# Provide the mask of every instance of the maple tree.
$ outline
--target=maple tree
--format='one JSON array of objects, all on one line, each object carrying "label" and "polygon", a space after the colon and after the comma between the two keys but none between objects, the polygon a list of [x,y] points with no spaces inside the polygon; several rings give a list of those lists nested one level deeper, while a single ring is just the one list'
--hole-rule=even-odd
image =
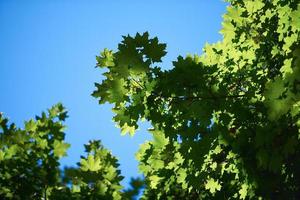
[{"label": "maple tree", "polygon": [[166,44],[160,43],[156,37],[151,38],[148,33],[124,36],[116,51],[105,49],[97,58],[97,66],[102,69],[105,79],[100,83],[95,84],[96,88],[92,95],[102,104],[107,102],[113,104],[114,119],[122,134],[134,135],[140,121],[146,120],[152,124],[150,131],[154,140],[145,142],[137,153],[136,158],[139,162],[139,169],[144,175],[145,179],[132,179],[131,189],[123,190],[120,184],[121,177],[116,158],[97,141],[92,141],[85,146],[87,155],[81,158],[77,168],[66,168],[61,174],[58,159],[64,155],[69,145],[65,143],[62,122],[67,115],[61,104],[56,105],[45,114],[25,123],[25,129],[18,129],[13,125],[8,125],[7,118],[0,117],[1,136],[0,151],[0,197],[20,199],[28,198],[71,199],[132,199],[144,187],[142,199],[300,199],[300,38],[300,0],[250,0],[244,1],[228,0],[229,4],[224,18],[222,31],[223,40],[213,44],[207,44],[202,55],[179,56],[170,70],[163,70],[161,65],[162,57],[166,55]]},{"label": "maple tree", "polygon": [[44,111],[40,117],[36,117],[36,120],[30,120],[25,123],[25,129],[20,129],[15,126],[15,124],[8,124],[8,119],[1,114],[0,115],[0,199],[41,199],[46,195],[49,188],[53,187],[57,184],[59,177],[59,158],[65,155],[66,149],[70,146],[63,141],[65,135],[63,131],[64,127],[61,122],[68,116],[61,104],[58,104],[49,110],[48,116]]},{"label": "maple tree", "polygon": [[116,51],[105,49],[97,59],[97,66],[106,69],[104,73],[105,80],[97,84],[93,96],[99,99],[100,104],[107,102],[113,104],[114,120],[124,134],[134,135],[140,120],[147,120],[152,126],[153,141],[143,144],[137,155],[140,170],[145,176],[147,186],[143,198],[169,199],[226,199],[231,198],[296,199],[300,197],[299,151],[300,127],[300,44],[299,40],[300,26],[300,5],[298,0],[251,0],[243,1],[231,0],[224,18],[222,31],[223,40],[213,44],[207,44],[202,55],[179,56],[170,70],[163,70],[160,63],[162,58],[166,53],[166,45],[159,42],[157,38],[150,38],[148,33],[124,36]]},{"label": "maple tree", "polygon": [[26,121],[24,129],[18,128],[13,124],[9,124],[8,120],[0,113],[0,199],[47,199],[51,200],[68,199],[111,199],[115,200],[122,199],[132,199],[137,195],[144,184],[142,179],[131,179],[131,187],[123,191],[120,182],[123,178],[118,169],[119,164],[116,158],[103,146],[99,140],[90,141],[85,146],[86,156],[82,156],[78,163],[78,167],[65,167],[62,171],[59,167],[59,159],[66,155],[66,151],[71,145],[63,141],[65,136],[63,122],[67,116],[67,112],[61,103],[52,107],[47,113],[43,112],[41,116],[37,116],[35,120]]}]

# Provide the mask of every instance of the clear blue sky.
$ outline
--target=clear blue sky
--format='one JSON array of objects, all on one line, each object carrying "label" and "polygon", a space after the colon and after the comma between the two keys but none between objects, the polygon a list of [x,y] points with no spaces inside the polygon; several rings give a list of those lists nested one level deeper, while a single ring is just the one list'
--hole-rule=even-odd
[{"label": "clear blue sky", "polygon": [[121,35],[132,34],[139,32],[149,31],[150,36],[158,36],[159,40],[166,43],[168,53],[164,60],[165,68],[171,68],[171,61],[176,59],[178,55],[201,53],[205,42],[215,42],[221,39],[219,32],[226,5],[222,0],[188,0],[184,1],[160,0],[143,1],[139,0],[80,0],[0,0],[0,110],[14,122],[21,126],[24,120],[31,118],[58,102],[62,102],[67,108],[70,116],[67,121],[66,141],[72,145],[68,152],[68,157],[61,160],[62,165],[76,165],[84,151],[83,144],[92,139],[101,139],[106,148],[111,149],[113,154],[119,158],[120,168],[125,178],[123,182],[126,186],[132,176],[138,176],[137,163],[134,158],[135,153],[143,142],[152,138],[146,131],[147,125],[143,125],[134,137],[122,136],[112,121],[111,105],[98,105],[97,100],[90,96],[94,88],[94,82],[101,82],[101,71],[95,68],[95,57],[104,48],[116,49],[117,45],[121,40]]}]

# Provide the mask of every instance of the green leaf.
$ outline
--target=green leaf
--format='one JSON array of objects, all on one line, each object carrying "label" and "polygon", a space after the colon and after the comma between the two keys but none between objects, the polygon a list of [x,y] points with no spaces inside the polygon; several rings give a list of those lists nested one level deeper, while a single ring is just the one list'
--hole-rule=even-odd
[{"label": "green leaf", "polygon": [[153,175],[149,177],[150,181],[150,184],[151,188],[155,189],[156,187],[157,189],[157,186],[161,180],[162,178],[156,175]]},{"label": "green leaf", "polygon": [[247,196],[248,185],[247,184],[243,184],[241,187],[240,191],[239,189],[240,199],[245,199]]},{"label": "green leaf", "polygon": [[56,140],[55,140],[53,144],[53,150],[54,156],[59,157],[59,158],[64,156],[67,155],[66,152],[67,150],[70,146],[71,145],[62,141]]},{"label": "green leaf", "polygon": [[37,124],[33,121],[35,120],[30,120],[27,122],[25,122],[25,129],[28,131],[35,132],[37,128]]},{"label": "green leaf", "polygon": [[17,155],[18,149],[19,149],[18,145],[14,145],[16,144],[9,146],[7,150],[5,152],[5,159],[10,159],[14,156]]},{"label": "green leaf", "polygon": [[235,37],[234,27],[232,23],[229,21],[225,21],[222,23],[223,27],[222,30],[219,32],[224,35],[224,41],[229,42]]},{"label": "green leaf", "polygon": [[124,124],[120,127],[121,129],[121,135],[126,135],[128,132],[130,136],[133,136],[135,134],[135,130],[136,130],[134,126],[130,126],[126,123]]},{"label": "green leaf", "polygon": [[245,3],[246,8],[249,13],[252,14],[256,12],[264,7],[264,3],[258,0],[247,0]]},{"label": "green leaf", "polygon": [[87,159],[81,159],[80,164],[82,170],[85,171],[97,171],[101,169],[101,163],[100,159],[92,155],[88,155]]},{"label": "green leaf", "polygon": [[102,67],[110,67],[114,66],[114,58],[113,51],[111,51],[106,48],[101,52],[100,56],[96,56],[97,61],[97,63],[98,61],[97,66]]},{"label": "green leaf", "polygon": [[238,25],[242,25],[243,18],[241,16],[243,11],[244,10],[238,7],[230,6],[228,6],[227,9],[227,14],[226,14],[224,19],[227,20],[227,19],[230,20],[234,20]]},{"label": "green leaf", "polygon": [[211,194],[215,194],[217,192],[215,191],[219,191],[221,190],[221,186],[218,181],[219,180],[213,180],[215,179],[211,178],[210,179],[209,178],[205,184],[205,189],[210,191]]},{"label": "green leaf", "polygon": [[[48,145],[48,143],[46,139],[37,138],[36,140],[37,144],[41,149],[45,149]],[[56,155],[57,152],[55,152],[54,153],[57,157],[57,153]],[[54,151],[55,151],[56,146],[55,148],[54,146]],[[66,154],[62,155],[63,156]]]},{"label": "green leaf", "polygon": [[[187,173],[185,169],[181,168],[180,168],[177,173],[178,175],[177,174],[177,179],[178,183],[185,184],[186,182]],[[184,189],[186,189],[185,187]]]}]

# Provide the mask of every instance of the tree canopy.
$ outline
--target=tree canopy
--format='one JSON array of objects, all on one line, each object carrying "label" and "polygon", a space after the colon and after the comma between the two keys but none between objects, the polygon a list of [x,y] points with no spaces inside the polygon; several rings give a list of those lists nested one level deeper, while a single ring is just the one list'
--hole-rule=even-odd
[{"label": "tree canopy", "polygon": [[78,163],[78,167],[66,167],[61,171],[59,167],[59,158],[66,156],[66,152],[70,145],[64,141],[65,134],[63,122],[68,115],[62,104],[57,104],[40,116],[36,116],[35,120],[26,121],[24,129],[18,128],[13,124],[9,124],[7,118],[0,114],[0,199],[15,199],[19,200],[30,199],[51,199],[49,200],[82,199],[111,199],[115,200],[122,199],[132,199],[138,194],[140,189],[144,186],[144,181],[138,178],[131,180],[132,188],[121,191],[123,188],[120,183],[123,178],[120,174],[119,165],[116,157],[112,155],[110,151],[103,147],[100,140],[89,141],[85,146],[86,156],[82,156]]},{"label": "tree canopy", "polygon": [[202,55],[179,56],[171,70],[163,70],[160,62],[165,53],[166,44],[159,43],[157,38],[150,38],[148,33],[124,36],[116,51],[105,49],[97,59],[97,66],[108,69],[102,74],[107,78],[102,82],[97,84],[93,96],[99,99],[99,104],[107,102],[114,104],[114,120],[124,133],[134,134],[140,120],[146,120],[151,123],[154,140],[143,145],[137,155],[140,165],[140,171],[144,173],[148,184],[145,193],[145,198],[152,195],[159,199],[170,198],[200,199],[241,198],[299,198],[300,192],[299,166],[300,88],[300,48],[299,44],[300,20],[300,3],[295,0],[277,0],[269,1],[255,0],[241,1],[231,0],[224,18],[222,31],[223,40],[214,44],[207,44]]},{"label": "tree canopy", "polygon": [[139,169],[143,174],[146,180],[132,179],[132,189],[122,190],[120,183],[121,177],[116,158],[111,155],[98,141],[91,141],[86,147],[87,155],[80,160],[78,168],[67,168],[60,176],[58,168],[58,158],[65,155],[66,148],[70,145],[64,143],[63,123],[66,113],[60,104],[50,109],[48,113],[27,122],[23,130],[7,124],[7,120],[1,116],[0,187],[0,195],[6,198],[24,199],[25,197],[38,198],[46,197],[56,199],[128,199],[137,194],[140,188],[144,187],[142,199],[300,199],[300,39],[300,0],[250,0],[244,1],[228,0],[229,4],[224,18],[222,31],[223,40],[213,44],[206,44],[201,55],[178,56],[171,70],[164,70],[161,62],[166,53],[166,44],[159,42],[157,37],[151,38],[148,32],[125,36],[116,50],[104,49],[97,58],[97,67],[103,69],[104,81],[95,84],[96,88],[92,95],[99,100],[100,104],[108,103],[113,104],[114,120],[122,134],[134,135],[140,121],[149,121],[153,127],[149,131],[153,136],[153,140],[143,143],[135,158],[139,161]]}]

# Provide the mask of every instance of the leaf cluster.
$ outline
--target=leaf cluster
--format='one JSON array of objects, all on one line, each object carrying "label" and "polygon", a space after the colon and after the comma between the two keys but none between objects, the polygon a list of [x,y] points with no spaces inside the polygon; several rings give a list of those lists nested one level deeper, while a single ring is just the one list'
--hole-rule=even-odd
[{"label": "leaf cluster", "polygon": [[[99,99],[100,104],[107,102],[114,104],[113,110],[116,114],[114,120],[123,133],[133,135],[138,126],[139,120],[145,120],[151,123],[152,127],[150,131],[153,135],[153,140],[142,145],[137,157],[140,163],[140,171],[146,176],[146,187],[143,199],[234,199],[254,199],[258,198],[269,199],[277,198],[286,199],[297,199],[300,195],[299,153],[300,125],[300,27],[299,22],[300,2],[296,0],[273,1],[253,0],[242,1],[230,0],[227,12],[223,17],[222,30],[223,40],[213,44],[207,44],[202,55],[179,56],[170,70],[164,70],[160,64],[161,59],[150,59],[149,52],[144,50],[154,39],[148,38],[148,33],[124,37],[116,51],[105,49],[97,59],[97,67],[106,68],[104,81],[96,84],[96,89],[93,96]],[[158,42],[153,47],[153,52],[164,55],[166,45]],[[115,85],[112,81],[118,82],[118,89],[114,91]]]}]

